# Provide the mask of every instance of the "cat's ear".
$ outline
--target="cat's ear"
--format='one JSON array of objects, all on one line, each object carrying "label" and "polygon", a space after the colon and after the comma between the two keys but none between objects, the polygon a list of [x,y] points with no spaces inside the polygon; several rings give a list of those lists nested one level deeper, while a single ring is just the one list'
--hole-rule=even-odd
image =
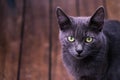
[{"label": "cat's ear", "polygon": [[63,30],[64,30],[68,29],[71,22],[69,18],[63,11],[60,7],[57,7],[56,12],[57,17],[59,25],[60,25],[60,29]]},{"label": "cat's ear", "polygon": [[91,29],[97,32],[100,32],[102,30],[104,23],[104,19],[105,15],[104,8],[103,7],[99,7],[90,19],[90,23]]}]

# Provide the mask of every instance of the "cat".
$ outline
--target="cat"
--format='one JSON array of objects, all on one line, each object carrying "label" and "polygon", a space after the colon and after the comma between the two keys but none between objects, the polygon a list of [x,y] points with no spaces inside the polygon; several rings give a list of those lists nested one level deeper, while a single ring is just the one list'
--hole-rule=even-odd
[{"label": "cat", "polygon": [[73,76],[75,80],[120,80],[120,22],[116,20],[109,20],[105,19],[105,12],[104,7],[100,6],[102,7],[97,8],[97,9],[92,16],[86,17],[77,17],[69,16],[59,7],[57,7],[56,12],[57,19],[59,26],[59,37],[62,48],[62,56],[63,62],[65,66],[69,73]]}]

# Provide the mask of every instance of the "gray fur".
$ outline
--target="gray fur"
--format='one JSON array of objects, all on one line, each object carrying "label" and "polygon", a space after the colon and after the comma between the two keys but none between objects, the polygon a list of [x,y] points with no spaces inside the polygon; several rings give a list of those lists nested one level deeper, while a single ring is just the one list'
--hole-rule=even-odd
[{"label": "gray fur", "polygon": [[[113,73],[108,70],[114,68],[109,66],[110,60],[108,59],[111,59],[108,54],[113,54],[112,52],[108,52],[110,51],[109,48],[112,43],[109,43],[109,39],[111,38],[107,37],[112,34],[110,33],[109,32],[109,27],[107,28],[103,28],[106,27],[106,24],[110,24],[112,22],[104,21],[104,10],[101,6],[100,8],[96,10],[96,11],[92,16],[88,17],[77,17],[67,16],[59,7],[57,10],[57,15],[59,26],[59,31],[60,31],[59,35],[62,48],[62,55],[64,64],[69,73],[73,75],[75,79],[76,80],[113,80],[108,77],[108,76]],[[87,43],[86,44],[85,39],[88,35],[89,36],[93,38],[93,40],[91,43]],[[76,39],[75,40],[74,42],[69,42],[67,38],[69,37],[67,36],[72,36]],[[77,53],[76,49],[83,49],[83,51],[78,55],[78,51]],[[120,80],[115,78],[114,80],[115,80]],[[112,23],[116,24],[115,22]],[[119,25],[120,27],[120,22]],[[119,42],[118,44],[120,44]],[[118,71],[117,69],[116,71]]]}]

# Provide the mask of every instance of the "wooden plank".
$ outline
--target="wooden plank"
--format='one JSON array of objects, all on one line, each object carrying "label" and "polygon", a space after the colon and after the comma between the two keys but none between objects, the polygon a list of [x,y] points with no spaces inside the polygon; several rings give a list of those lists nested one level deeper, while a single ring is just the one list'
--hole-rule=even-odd
[{"label": "wooden plank", "polygon": [[[0,80],[16,80],[17,78],[18,62],[19,51],[20,37],[21,20],[21,16],[22,16],[20,8],[21,6],[22,5],[17,5],[16,9],[17,10],[14,10],[10,8],[5,0],[1,0],[0,2],[2,2],[1,4],[3,11],[3,18],[0,19],[2,19],[2,23],[0,23],[0,25],[3,25],[1,26],[0,27],[1,32],[0,35],[0,47],[1,45],[0,50],[1,48],[0,53],[0,63],[2,67],[0,70],[1,71],[2,69],[2,72],[0,74],[2,76]],[[18,2],[20,4],[22,3],[20,2]],[[17,3],[17,2],[16,0],[16,5]],[[19,13],[16,12],[18,11]]]},{"label": "wooden plank", "polygon": [[5,45],[6,41],[4,34],[5,36],[4,32],[3,21],[5,14],[4,16],[4,11],[2,3],[2,1],[0,1],[0,80],[2,80],[3,79],[4,69],[5,55],[4,53],[6,48],[5,47],[6,43]]},{"label": "wooden plank", "polygon": [[106,0],[106,5],[108,14],[108,18],[111,19],[120,20],[120,0],[113,0],[115,1],[111,0]]},{"label": "wooden plank", "polygon": [[103,0],[80,0],[80,4],[79,9],[80,7],[80,13],[79,11],[80,15],[81,16],[91,16],[98,7],[103,6],[105,6],[103,4]]},{"label": "wooden plank", "polygon": [[20,79],[21,80],[48,80],[48,69],[49,63],[48,64],[49,47],[49,12],[48,8],[49,4],[48,1],[44,0],[40,1],[42,0],[26,0],[26,8],[25,21],[24,30],[25,28],[24,33],[23,48],[21,62]]},{"label": "wooden plank", "polygon": [[64,66],[63,65],[61,55],[61,50],[59,41],[58,36],[59,31],[57,30],[59,29],[58,26],[56,15],[54,13],[56,9],[57,6],[61,7],[64,11],[65,13],[72,16],[76,16],[77,15],[76,11],[77,13],[76,8],[76,3],[75,1],[77,0],[68,0],[70,1],[66,0],[59,0],[55,1],[57,0],[51,0],[53,1],[52,6],[53,4],[52,11],[53,11],[52,18],[52,79],[50,80],[72,80],[72,77],[69,75],[68,74]]}]

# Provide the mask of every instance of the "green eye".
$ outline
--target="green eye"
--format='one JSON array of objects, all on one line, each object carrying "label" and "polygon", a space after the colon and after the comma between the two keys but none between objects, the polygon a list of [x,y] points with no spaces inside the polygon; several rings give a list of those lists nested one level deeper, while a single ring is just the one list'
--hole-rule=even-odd
[{"label": "green eye", "polygon": [[68,39],[69,42],[74,42],[75,40],[75,38],[71,36],[69,36]]},{"label": "green eye", "polygon": [[89,43],[93,41],[93,38],[91,37],[86,37],[85,40],[85,42]]}]

